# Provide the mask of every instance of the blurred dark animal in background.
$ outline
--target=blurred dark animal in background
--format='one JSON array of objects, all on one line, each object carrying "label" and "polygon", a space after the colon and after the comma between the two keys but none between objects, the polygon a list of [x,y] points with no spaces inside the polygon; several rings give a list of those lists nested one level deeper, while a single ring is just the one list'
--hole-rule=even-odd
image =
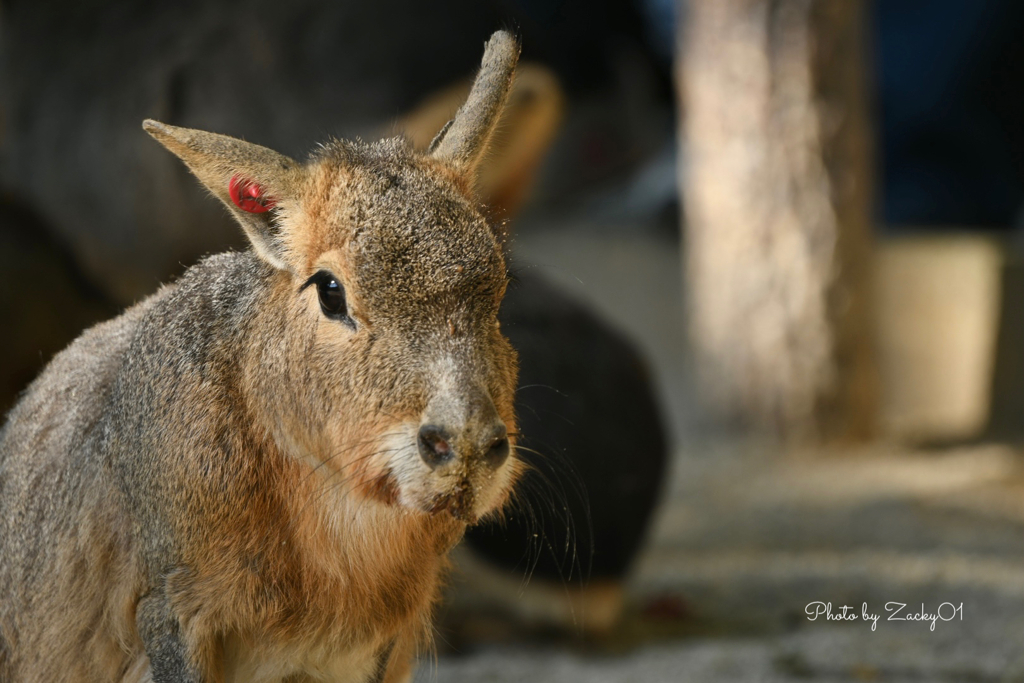
[{"label": "blurred dark animal in background", "polygon": [[85,328],[116,313],[118,309],[107,296],[81,274],[73,254],[56,242],[47,225],[33,212],[9,198],[0,199],[0,313],[6,332],[0,338],[3,359],[0,363],[0,412],[5,413],[18,393],[27,386],[47,361]]},{"label": "blurred dark animal in background", "polygon": [[524,270],[512,281],[500,314],[504,332],[520,355],[520,387],[516,402],[520,456],[532,466],[517,486],[517,493],[505,524],[483,524],[467,532],[468,546],[518,580],[525,573],[538,583],[554,584],[559,590],[544,592],[544,599],[559,603],[575,600],[572,591],[584,584],[585,598],[576,600],[576,616],[571,605],[550,606],[534,618],[543,625],[565,625],[575,618],[582,621],[582,627],[597,633],[611,629],[623,606],[622,582],[642,547],[665,475],[668,449],[667,435],[645,364],[632,344],[590,311],[536,275]]}]

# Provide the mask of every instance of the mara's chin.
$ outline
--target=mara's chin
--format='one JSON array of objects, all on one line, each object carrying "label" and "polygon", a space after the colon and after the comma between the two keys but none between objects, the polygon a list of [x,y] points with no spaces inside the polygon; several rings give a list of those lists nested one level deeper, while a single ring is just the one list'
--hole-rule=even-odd
[{"label": "mara's chin", "polygon": [[400,495],[395,503],[404,508],[440,519],[450,519],[471,526],[496,513],[502,508],[509,498],[509,490],[492,490],[492,487],[480,488],[465,483],[454,487],[450,490],[431,493],[420,490],[408,496]]}]

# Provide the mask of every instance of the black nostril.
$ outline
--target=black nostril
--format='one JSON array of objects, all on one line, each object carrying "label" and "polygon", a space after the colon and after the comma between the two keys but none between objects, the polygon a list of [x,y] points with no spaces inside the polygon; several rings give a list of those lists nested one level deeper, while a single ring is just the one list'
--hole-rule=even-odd
[{"label": "black nostril", "polygon": [[484,456],[491,467],[496,468],[503,464],[510,454],[510,446],[508,438],[503,436],[493,441]]},{"label": "black nostril", "polygon": [[423,459],[432,469],[452,459],[453,455],[449,436],[444,429],[433,425],[425,425],[420,428],[418,436],[418,445],[420,454]]}]

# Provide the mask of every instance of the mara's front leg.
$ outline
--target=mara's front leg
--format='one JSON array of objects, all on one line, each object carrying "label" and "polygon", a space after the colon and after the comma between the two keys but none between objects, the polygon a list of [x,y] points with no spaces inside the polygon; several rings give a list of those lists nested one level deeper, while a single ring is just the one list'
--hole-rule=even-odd
[{"label": "mara's front leg", "polygon": [[150,663],[150,678],[153,683],[219,683],[221,677],[211,671],[210,651],[202,652],[197,647],[189,647],[182,635],[178,616],[173,612],[165,588],[161,586],[154,589],[139,601],[136,613],[136,625]]},{"label": "mara's front leg", "polygon": [[410,683],[414,669],[413,662],[419,640],[415,631],[400,634],[371,655],[353,658],[349,655],[340,656],[324,669],[319,670],[318,675],[302,675],[286,678],[287,683],[310,683],[327,680],[333,683]]},{"label": "mara's front leg", "polygon": [[381,662],[374,683],[403,683],[411,683],[415,668],[413,663],[417,653],[419,642],[419,636],[418,632],[411,630],[398,636]]}]

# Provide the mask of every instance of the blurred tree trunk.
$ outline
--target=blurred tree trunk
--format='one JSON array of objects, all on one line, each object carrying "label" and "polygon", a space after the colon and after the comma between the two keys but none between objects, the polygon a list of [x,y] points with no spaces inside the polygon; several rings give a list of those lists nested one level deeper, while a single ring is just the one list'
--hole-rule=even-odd
[{"label": "blurred tree trunk", "polygon": [[770,429],[790,438],[862,439],[874,430],[877,396],[870,308],[871,229],[870,196],[871,139],[865,91],[865,8],[860,0],[688,0],[680,40],[678,79],[685,156],[681,182],[684,200],[690,321],[702,394],[718,417]]}]

